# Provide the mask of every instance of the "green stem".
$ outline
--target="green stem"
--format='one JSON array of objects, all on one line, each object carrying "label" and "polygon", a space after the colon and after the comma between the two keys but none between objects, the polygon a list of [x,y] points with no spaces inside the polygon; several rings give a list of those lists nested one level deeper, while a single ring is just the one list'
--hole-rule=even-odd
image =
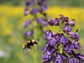
[{"label": "green stem", "polygon": [[[38,38],[37,34],[38,36],[38,27],[37,29],[38,25],[36,21],[35,21],[34,21],[33,25],[34,27],[33,31],[34,29],[34,35],[33,36],[34,40],[37,40]],[[33,51],[34,56],[33,54],[34,62],[34,63],[38,63],[38,54],[37,45],[35,45]],[[34,15],[35,20],[37,19],[37,17],[38,16]]]},{"label": "green stem", "polygon": [[[63,44],[60,44],[59,49],[60,47],[60,52],[62,55],[63,51]],[[60,26],[60,33],[62,33],[62,24],[64,23],[62,23],[58,26]]]},{"label": "green stem", "polygon": [[[34,33],[33,38],[35,40],[39,39],[38,38],[38,27],[37,29],[38,25],[36,19],[37,21],[37,15],[35,13],[34,18],[35,20],[33,24],[34,27],[33,28]],[[33,51],[34,56],[33,54],[34,62],[34,63],[38,63],[38,52],[37,45],[35,45]],[[37,0],[34,1],[37,2]],[[35,7],[37,6],[36,4]]]}]

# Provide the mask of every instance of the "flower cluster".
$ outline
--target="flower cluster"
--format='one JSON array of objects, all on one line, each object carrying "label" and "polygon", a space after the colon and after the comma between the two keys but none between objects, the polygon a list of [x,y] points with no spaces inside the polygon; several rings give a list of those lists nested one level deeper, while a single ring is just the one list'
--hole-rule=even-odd
[{"label": "flower cluster", "polygon": [[[39,12],[45,16],[47,15],[43,12],[47,9],[46,0],[35,0],[37,1],[33,0],[26,0],[26,6],[25,11],[25,15],[26,15],[30,14],[28,13],[35,14]],[[30,8],[31,10],[29,13]],[[32,6],[32,10],[31,8]]]},{"label": "flower cluster", "polygon": [[[27,32],[24,32],[24,35],[26,39],[26,37],[28,37],[35,32],[33,30],[34,28],[33,27],[35,27],[35,26],[33,26],[33,24],[35,23],[35,21],[37,21],[39,29],[41,29],[43,31],[43,28],[44,26],[47,26],[48,22],[47,22],[47,16],[46,13],[44,11],[47,9],[46,0],[25,0],[25,13],[24,13],[26,17],[27,15],[29,15],[29,14],[32,15],[34,17],[31,19],[28,18],[24,24],[24,29],[27,28],[28,26],[32,24],[32,27],[30,27],[31,28],[30,31]],[[41,15],[40,17],[39,15]],[[39,14],[39,15],[38,14]],[[33,23],[33,24],[32,24]]]},{"label": "flower cluster", "polygon": [[73,28],[75,24],[75,20],[74,19],[70,20],[69,21],[68,17],[64,17],[63,15],[60,15],[60,18],[55,18],[55,20],[51,19],[49,19],[48,24],[52,26],[59,26],[60,30],[54,33],[53,34],[51,30],[45,32],[45,39],[47,40],[46,45],[43,49],[44,49],[44,51],[43,55],[44,53],[43,57],[44,63],[48,63],[52,62],[59,63],[83,63],[84,59],[84,57],[80,52],[81,47],[78,41],[79,41],[79,37],[80,38],[78,34],[78,30],[75,31],[75,33],[71,32],[72,30],[72,26]]}]

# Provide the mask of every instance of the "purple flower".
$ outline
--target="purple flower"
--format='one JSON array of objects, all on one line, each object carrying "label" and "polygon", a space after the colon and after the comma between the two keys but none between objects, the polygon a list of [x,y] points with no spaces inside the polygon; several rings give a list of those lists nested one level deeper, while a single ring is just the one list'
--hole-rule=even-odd
[{"label": "purple flower", "polygon": [[28,24],[31,24],[31,22],[32,21],[28,20],[24,23],[24,28],[25,28],[30,25]]},{"label": "purple flower", "polygon": [[43,24],[43,20],[44,21],[42,18],[38,18],[37,21],[39,24]]},{"label": "purple flower", "polygon": [[71,37],[73,39],[79,40],[79,38],[80,38],[78,34],[78,30],[77,29],[75,33],[70,32],[68,33]]},{"label": "purple flower", "polygon": [[70,21],[68,21],[68,23],[69,25],[74,26],[75,24],[75,20],[74,19]]},{"label": "purple flower", "polygon": [[45,6],[44,4],[41,8],[41,11],[45,11],[47,8],[46,4]]},{"label": "purple flower", "polygon": [[55,50],[53,46],[48,44],[48,42],[45,47],[43,49],[45,50],[43,54],[47,54],[45,53],[50,52],[52,55],[55,51]]},{"label": "purple flower", "polygon": [[35,14],[39,11],[38,10],[35,6],[31,12],[31,14]]},{"label": "purple flower", "polygon": [[24,14],[25,14],[25,16],[29,14],[28,10],[27,12],[26,10]]},{"label": "purple flower", "polygon": [[33,34],[33,31],[31,30],[29,31],[24,33],[24,36],[27,37],[28,37]]},{"label": "purple flower", "polygon": [[79,61],[75,59],[74,58],[74,63],[79,63]]},{"label": "purple flower", "polygon": [[49,19],[48,24],[52,26],[54,26],[52,25],[58,26],[60,21],[58,18],[55,18],[55,20]]},{"label": "purple flower", "polygon": [[80,53],[76,53],[73,51],[72,50],[72,55],[76,58],[82,62],[84,61],[84,55],[83,55]]},{"label": "purple flower", "polygon": [[45,61],[49,61],[52,57],[52,56],[48,51],[47,54],[44,54],[43,59]]},{"label": "purple flower", "polygon": [[27,5],[25,6],[29,6],[30,4],[31,3],[27,0],[26,0],[25,4]]},{"label": "purple flower", "polygon": [[51,40],[48,41],[49,45],[54,46],[56,44],[56,40],[53,36],[51,39]]},{"label": "purple flower", "polygon": [[28,11],[30,9],[26,7],[25,10]]},{"label": "purple flower", "polygon": [[73,42],[74,48],[80,50],[81,46],[80,45],[78,42],[78,40],[77,40]]},{"label": "purple flower", "polygon": [[69,26],[68,24],[65,24],[64,28],[63,26],[63,31],[66,32],[70,32],[72,30]]},{"label": "purple flower", "polygon": [[51,31],[48,32],[47,30],[45,33],[45,39],[50,40],[52,39],[53,35]]},{"label": "purple flower", "polygon": [[71,57],[68,59],[68,63],[74,63],[74,61],[73,57]]},{"label": "purple flower", "polygon": [[33,6],[36,2],[34,0],[33,0],[29,3]]},{"label": "purple flower", "polygon": [[65,44],[66,43],[68,39],[63,36],[65,35],[61,34],[61,39],[60,37],[59,41],[61,44]]},{"label": "purple flower", "polygon": [[60,19],[64,21],[68,21],[68,17],[64,17],[63,15],[59,15],[61,16]]},{"label": "purple flower", "polygon": [[29,10],[28,12],[29,8],[25,8],[25,14],[24,12],[25,16],[29,14]]},{"label": "purple flower", "polygon": [[48,22],[49,25],[53,26],[55,22],[55,20],[49,19]]},{"label": "purple flower", "polygon": [[46,4],[46,0],[39,0],[38,2],[38,6],[39,4],[41,6]]},{"label": "purple flower", "polygon": [[32,5],[32,7],[35,3],[35,1],[33,0],[29,0],[31,1],[26,0],[26,6]]},{"label": "purple flower", "polygon": [[55,25],[58,26],[60,21],[60,19],[56,18],[55,19]]},{"label": "purple flower", "polygon": [[68,57],[68,63],[79,63],[79,61],[78,60],[73,58],[74,57],[70,57],[69,59]]},{"label": "purple flower", "polygon": [[56,56],[53,60],[53,62],[59,63],[63,63],[64,57],[63,58],[60,54],[56,53]]},{"label": "purple flower", "polygon": [[71,52],[74,48],[74,46],[69,44],[65,44],[63,48],[65,52],[70,53],[71,53]]}]

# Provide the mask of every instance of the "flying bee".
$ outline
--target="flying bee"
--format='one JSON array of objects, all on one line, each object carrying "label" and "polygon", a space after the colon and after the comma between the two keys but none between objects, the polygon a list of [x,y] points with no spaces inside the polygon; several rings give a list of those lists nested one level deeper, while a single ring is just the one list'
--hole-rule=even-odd
[{"label": "flying bee", "polygon": [[25,42],[24,43],[22,46],[23,50],[24,49],[26,48],[31,49],[32,45],[33,47],[35,43],[36,44],[38,45],[37,41],[33,40],[29,40]]}]

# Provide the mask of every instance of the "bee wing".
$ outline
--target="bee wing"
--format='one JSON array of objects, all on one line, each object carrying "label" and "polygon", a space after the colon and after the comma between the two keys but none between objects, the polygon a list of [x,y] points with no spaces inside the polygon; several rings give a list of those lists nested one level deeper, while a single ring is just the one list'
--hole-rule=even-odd
[{"label": "bee wing", "polygon": [[35,40],[34,44],[37,44],[38,46],[38,44]]}]

